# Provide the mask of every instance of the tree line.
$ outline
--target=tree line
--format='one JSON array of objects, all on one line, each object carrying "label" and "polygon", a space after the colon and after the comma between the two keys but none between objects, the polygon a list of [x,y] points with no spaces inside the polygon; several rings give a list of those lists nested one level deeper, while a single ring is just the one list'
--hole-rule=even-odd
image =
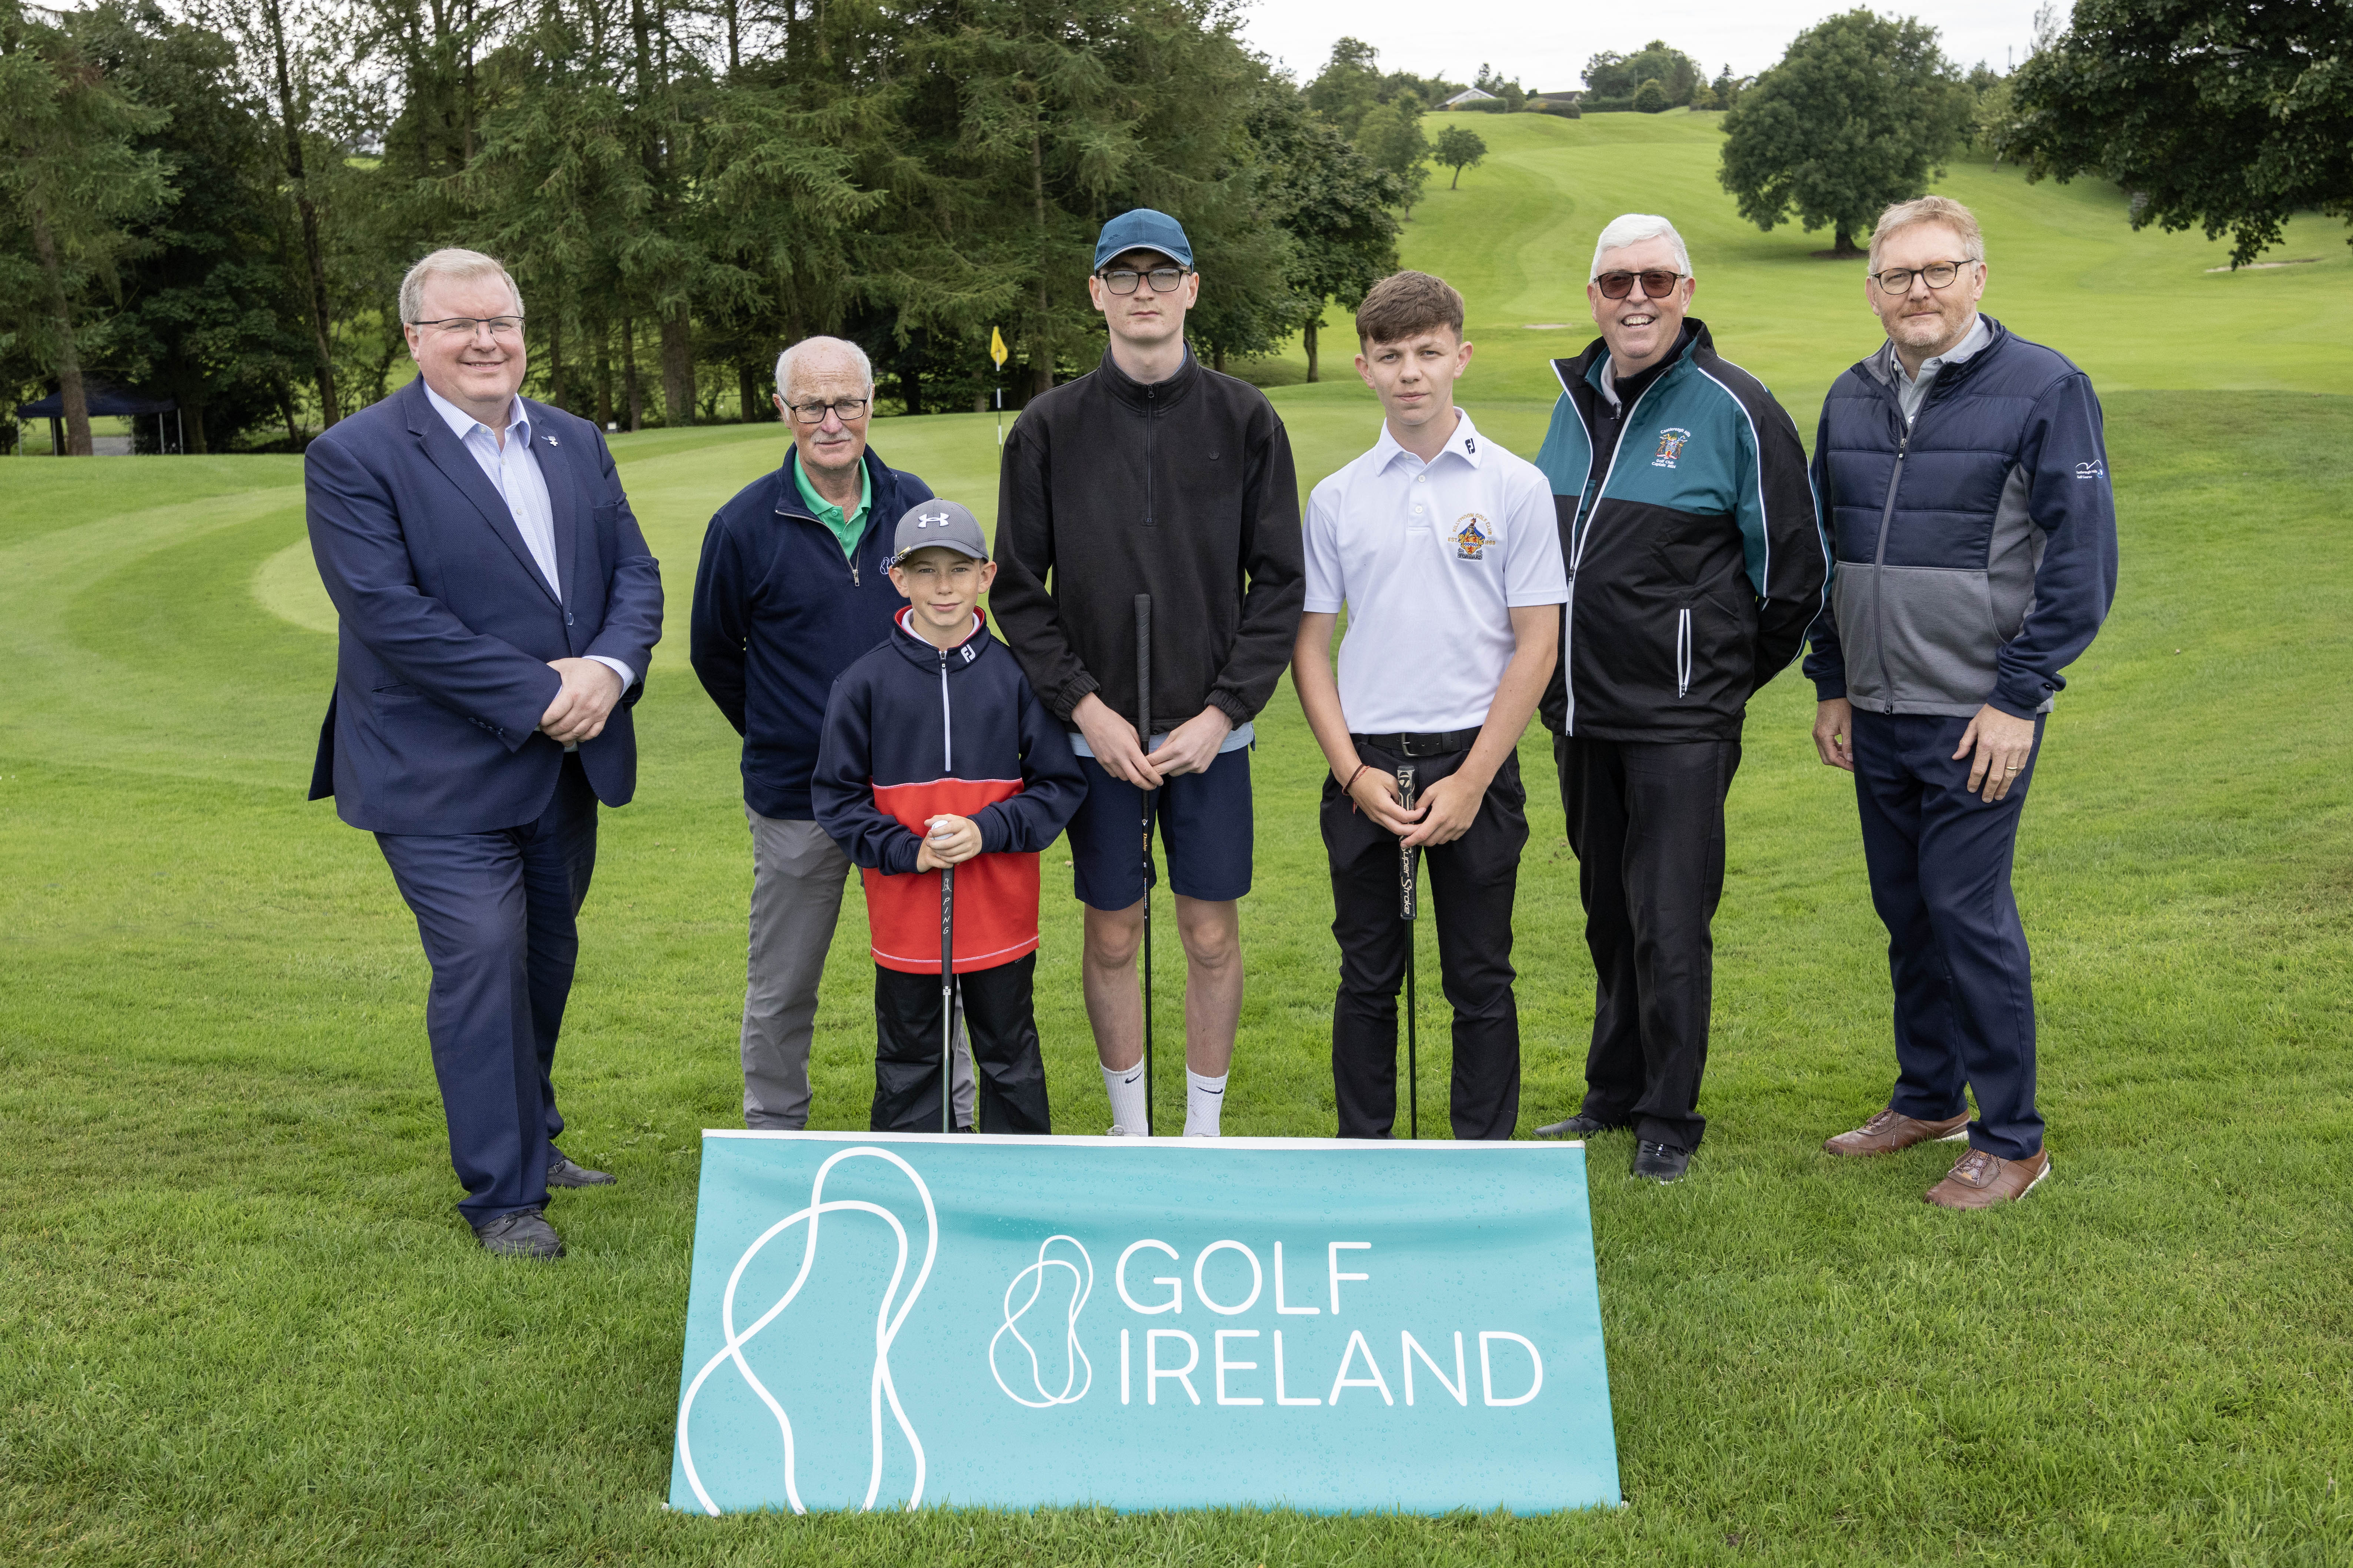
[{"label": "tree line", "polygon": [[[1302,336],[1314,380],[1324,319],[1397,266],[1397,239],[1433,166],[1472,167],[1486,152],[1468,116],[1431,136],[1427,115],[1466,84],[1384,68],[1370,45],[1343,37],[1314,78],[1296,84],[1239,39],[1233,0],[112,0],[70,14],[0,2],[0,385],[8,403],[55,385],[66,403],[69,450],[89,450],[84,386],[102,380],[177,400],[190,451],[301,442],[397,383],[406,349],[391,301],[400,272],[434,245],[463,243],[501,254],[526,289],[534,394],[616,427],[764,416],[776,348],[813,331],[850,336],[873,355],[887,407],[909,413],[1018,402],[1093,363],[1100,342],[1082,283],[1102,219],[1137,204],[1182,214],[1213,285],[1188,321],[1198,351],[1219,367]],[[2133,222],[2232,232],[2234,261],[2252,260],[2298,208],[2353,214],[2353,12],[2315,0],[2250,13],[2223,0],[2080,0],[2069,27],[2046,5],[2031,58],[2011,76],[1957,68],[1921,23],[1857,10],[1809,29],[1759,78],[1715,77],[1662,41],[1588,61],[1582,109],[1724,109],[1723,183],[1751,221],[1830,228],[1842,255],[1887,202],[1920,194],[1965,142],[2047,175],[2106,177],[2131,193]],[[1526,89],[1482,65],[1481,110],[1578,113],[1575,95]],[[997,327],[1012,351],[1000,380],[984,352]]]},{"label": "tree line", "polygon": [[[1101,221],[1140,204],[1181,214],[1213,287],[1187,324],[1206,360],[1268,353],[1396,268],[1396,237],[1430,159],[1427,142],[1382,131],[1418,119],[1430,79],[1398,92],[1356,47],[1303,89],[1240,42],[1228,0],[115,0],[69,14],[0,0],[0,289],[23,305],[0,324],[0,395],[62,389],[72,449],[88,450],[85,386],[104,380],[177,399],[193,452],[301,441],[397,384],[406,347],[392,300],[401,271],[436,244],[466,244],[501,256],[525,289],[533,394],[617,427],[763,416],[777,347],[815,331],[839,332],[868,348],[889,405],[908,413],[986,406],[1000,385],[1011,404],[1092,365],[1101,347],[1083,285]],[[1379,124],[1320,106],[1366,71],[1381,79]],[[1000,383],[985,353],[995,328],[1012,351]]]}]

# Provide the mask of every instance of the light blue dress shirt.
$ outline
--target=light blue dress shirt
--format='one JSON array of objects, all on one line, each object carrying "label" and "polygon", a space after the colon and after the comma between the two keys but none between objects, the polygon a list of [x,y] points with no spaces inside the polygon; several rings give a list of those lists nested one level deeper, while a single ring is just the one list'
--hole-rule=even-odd
[{"label": "light blue dress shirt", "polygon": [[[531,424],[519,398],[511,400],[503,440],[487,426],[440,395],[428,385],[425,388],[431,405],[476,461],[505,502],[512,518],[533,560],[560,603],[565,597],[556,558],[550,495],[533,447]],[[618,659],[593,654],[586,656],[612,668],[622,679],[624,692],[636,681],[635,672]]]}]

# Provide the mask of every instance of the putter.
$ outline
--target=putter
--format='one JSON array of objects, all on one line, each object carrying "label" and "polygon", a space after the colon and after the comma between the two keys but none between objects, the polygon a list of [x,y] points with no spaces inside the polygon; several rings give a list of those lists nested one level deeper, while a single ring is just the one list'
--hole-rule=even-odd
[{"label": "putter", "polygon": [[[1142,983],[1145,1079],[1146,1087],[1145,1135],[1154,1135],[1154,1021],[1152,964],[1152,893],[1157,879],[1151,845],[1152,821],[1151,793],[1144,792],[1141,816],[1141,844],[1145,884]],[[1151,730],[1151,600],[1148,595],[1134,595],[1137,648],[1138,734],[1140,745],[1148,752]]]},{"label": "putter", "polygon": [[[1400,841],[1399,855],[1400,889],[1400,918],[1408,926],[1408,948],[1405,979],[1409,1117],[1413,1139],[1419,1139],[1418,1089],[1418,1009],[1416,998],[1416,936],[1418,914],[1418,881],[1416,851]],[[1416,771],[1410,764],[1396,769],[1401,806],[1409,811],[1415,806],[1417,795]]]},{"label": "putter", "polygon": [[954,1005],[953,939],[954,919],[954,866],[943,866],[941,872],[941,938],[942,1051],[943,1133],[953,1133],[953,1075],[952,1067]]}]

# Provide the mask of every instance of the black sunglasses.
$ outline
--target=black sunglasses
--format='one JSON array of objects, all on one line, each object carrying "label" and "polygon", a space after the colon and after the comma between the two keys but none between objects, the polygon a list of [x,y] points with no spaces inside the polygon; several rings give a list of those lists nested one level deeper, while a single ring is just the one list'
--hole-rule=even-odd
[{"label": "black sunglasses", "polygon": [[1599,274],[1594,280],[1604,298],[1615,300],[1628,298],[1636,280],[1640,279],[1644,298],[1663,299],[1671,293],[1685,275],[1669,269],[1647,269],[1640,272],[1614,271]]}]

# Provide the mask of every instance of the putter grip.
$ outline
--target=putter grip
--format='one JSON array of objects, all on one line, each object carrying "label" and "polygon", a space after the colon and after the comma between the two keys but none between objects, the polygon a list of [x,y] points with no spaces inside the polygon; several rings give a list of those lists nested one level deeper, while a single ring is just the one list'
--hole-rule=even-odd
[{"label": "putter grip", "polygon": [[1140,745],[1148,752],[1152,722],[1151,637],[1151,600],[1148,595],[1137,595],[1134,600],[1136,631],[1137,727]]},{"label": "putter grip", "polygon": [[[1400,899],[1400,919],[1410,922],[1417,918],[1418,881],[1415,873],[1414,851],[1400,840],[1399,851]],[[1400,805],[1407,810],[1413,809],[1417,799],[1416,770],[1410,764],[1396,769]]]}]

